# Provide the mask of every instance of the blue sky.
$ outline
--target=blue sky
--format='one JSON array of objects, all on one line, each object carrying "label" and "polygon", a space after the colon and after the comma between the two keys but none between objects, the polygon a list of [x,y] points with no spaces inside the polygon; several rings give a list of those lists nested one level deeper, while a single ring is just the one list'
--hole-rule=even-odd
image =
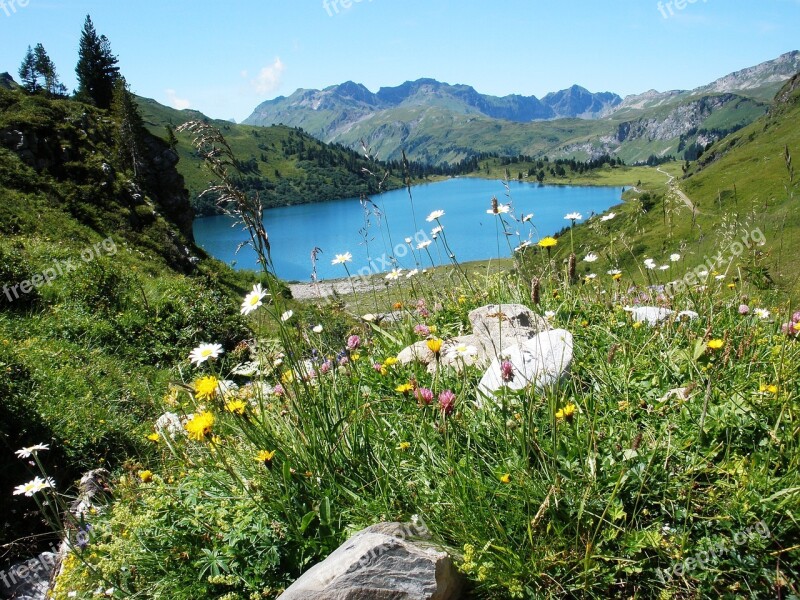
[{"label": "blue sky", "polygon": [[593,91],[611,91],[624,95],[646,91],[697,87],[735,70],[777,57],[800,46],[800,0],[671,0],[598,0],[335,0],[124,0],[13,0],[0,0],[0,70],[16,75],[27,46],[41,42],[55,62],[64,83],[73,90],[78,41],[85,14],[91,14],[98,32],[106,35],[134,92],[179,108],[191,107],[217,118],[245,119],[259,102],[303,88],[320,88],[349,80],[362,83],[372,90],[423,77],[473,85],[480,92],[498,95],[514,93],[541,96],[577,83]]}]

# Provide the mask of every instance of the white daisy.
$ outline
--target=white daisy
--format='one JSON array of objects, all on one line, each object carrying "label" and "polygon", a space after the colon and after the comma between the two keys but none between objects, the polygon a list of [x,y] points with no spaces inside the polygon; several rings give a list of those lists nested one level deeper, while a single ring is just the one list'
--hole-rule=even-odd
[{"label": "white daisy", "polygon": [[406,278],[410,278],[409,279],[415,276],[419,273],[418,269],[413,269],[406,274]]},{"label": "white daisy", "polygon": [[447,352],[446,357],[451,360],[461,359],[470,364],[478,354],[478,349],[474,346],[465,344],[461,344],[452,348]]},{"label": "white daisy", "polygon": [[430,240],[426,240],[422,242],[421,242],[416,246],[417,250],[421,250],[426,248],[431,245],[432,241]]},{"label": "white daisy", "polygon": [[646,268],[651,270],[656,268],[657,265],[653,259],[647,258],[649,259],[645,259],[644,264]]},{"label": "white daisy", "polygon": [[286,322],[292,318],[294,314],[292,310],[288,310],[281,315],[281,320],[282,322]]},{"label": "white daisy", "polygon": [[530,221],[534,216],[533,212],[523,216],[521,220],[524,223]]},{"label": "white daisy", "polygon": [[516,252],[518,252],[531,245],[531,242],[527,241],[523,241],[523,242],[513,250]]},{"label": "white daisy", "polygon": [[598,260],[598,255],[592,252],[591,252],[585,256],[584,261],[591,263],[592,263]]},{"label": "white daisy", "polygon": [[43,479],[37,476],[33,480],[25,484],[16,486],[13,492],[13,495],[23,495],[30,497],[39,492],[45,489],[54,487],[56,482],[51,478]]},{"label": "white daisy", "polygon": [[385,276],[385,279],[393,281],[396,280],[400,277],[402,273],[402,269],[401,269],[396,268],[391,271]]},{"label": "white daisy", "polygon": [[49,450],[49,445],[45,444],[37,444],[30,447],[25,447],[19,450],[15,451],[15,453],[19,458],[24,459],[29,458],[36,455],[41,451]]},{"label": "white daisy", "polygon": [[498,204],[497,209],[488,209],[486,214],[505,214],[509,213],[511,209],[510,205]]},{"label": "white daisy", "polygon": [[331,265],[344,264],[352,261],[352,254],[349,252],[341,254],[336,254],[335,257],[332,261]]},{"label": "white daisy", "polygon": [[269,294],[263,290],[261,284],[256,284],[251,292],[247,294],[241,306],[241,315],[248,315],[254,311],[259,307],[263,305],[263,298]]},{"label": "white daisy", "polygon": [[582,220],[583,218],[582,214],[578,212],[573,212],[566,215],[565,215],[564,219],[573,221]]},{"label": "white daisy", "polygon": [[323,326],[320,324],[319,324],[312,328],[312,330],[314,333],[321,334],[323,331]]},{"label": "white daisy", "polygon": [[760,308],[756,308],[753,312],[754,315],[761,319],[769,319],[771,315],[770,311],[766,309]]},{"label": "white daisy", "polygon": [[204,343],[192,350],[189,356],[189,360],[197,366],[210,359],[217,359],[224,351],[220,344],[212,344]]},{"label": "white daisy", "polygon": [[674,253],[669,256],[671,262],[677,262],[681,259],[681,255],[677,253]]},{"label": "white daisy", "polygon": [[439,219],[445,215],[445,211],[441,210],[436,210],[432,212],[431,212],[426,219],[427,222],[432,222]]}]

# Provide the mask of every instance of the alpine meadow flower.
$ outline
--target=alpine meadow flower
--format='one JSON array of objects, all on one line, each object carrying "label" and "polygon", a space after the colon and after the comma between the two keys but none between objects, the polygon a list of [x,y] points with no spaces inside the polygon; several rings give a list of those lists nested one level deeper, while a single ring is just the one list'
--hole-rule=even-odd
[{"label": "alpine meadow flower", "polygon": [[331,265],[344,264],[352,261],[352,254],[349,252],[342,254],[336,254],[334,259],[332,261]]},{"label": "alpine meadow flower", "polygon": [[323,326],[320,324],[319,324],[312,328],[312,331],[317,334],[321,334],[323,331]]},{"label": "alpine meadow flower", "polygon": [[441,411],[446,415],[450,415],[454,410],[456,398],[455,394],[450,390],[445,390],[439,394],[439,403]]},{"label": "alpine meadow flower", "polygon": [[433,391],[428,388],[417,388],[414,393],[415,398],[421,403],[429,406],[432,402],[434,397]]},{"label": "alpine meadow flower", "polygon": [[537,245],[542,248],[550,248],[554,247],[558,244],[558,240],[549,236],[544,238],[540,239]]},{"label": "alpine meadow flower", "polygon": [[153,472],[149,470],[142,470],[138,472],[138,475],[140,479],[143,483],[148,483],[152,481],[153,479]]},{"label": "alpine meadow flower", "polygon": [[644,260],[644,264],[646,268],[651,270],[655,269],[657,265],[653,259],[648,258]]},{"label": "alpine meadow flower", "polygon": [[49,450],[49,445],[45,444],[37,444],[30,447],[24,447],[21,449],[14,452],[19,458],[24,459],[30,458],[32,456],[36,456],[40,451],[44,451]]},{"label": "alpine meadow flower", "polygon": [[224,352],[221,344],[212,344],[204,343],[192,350],[189,356],[190,361],[197,366],[210,359],[216,359]]},{"label": "alpine meadow flower", "polygon": [[753,314],[760,319],[764,320],[769,319],[771,315],[770,311],[762,308],[758,308],[754,309]]},{"label": "alpine meadow flower", "polygon": [[426,248],[431,245],[432,241],[430,240],[425,240],[421,242],[416,246],[417,251],[418,250],[422,250]]},{"label": "alpine meadow flower", "polygon": [[583,218],[582,214],[578,212],[573,212],[566,215],[565,215],[564,219],[572,221],[574,223],[575,221],[582,220]]},{"label": "alpine meadow flower", "polygon": [[431,212],[426,219],[427,222],[432,222],[439,219],[445,215],[445,211],[441,210],[436,210],[432,212]]},{"label": "alpine meadow flower", "polygon": [[357,349],[360,347],[361,343],[360,337],[357,335],[352,335],[348,337],[346,344],[348,350],[352,351]]},{"label": "alpine meadow flower", "polygon": [[534,218],[534,214],[533,213],[529,213],[529,214],[524,215],[521,220],[522,223],[528,222],[532,220]]},{"label": "alpine meadow flower", "polygon": [[208,411],[204,411],[191,417],[184,426],[189,437],[196,441],[202,441],[211,434],[215,419],[214,415]]},{"label": "alpine meadow flower", "polygon": [[461,359],[467,361],[477,356],[478,352],[477,348],[471,345],[461,344],[450,349],[447,353],[447,358],[452,360],[457,359]]},{"label": "alpine meadow flower", "polygon": [[219,380],[213,376],[207,376],[198,380],[194,383],[195,397],[200,400],[208,400],[212,398],[217,394],[219,387]]},{"label": "alpine meadow flower", "polygon": [[612,212],[608,214],[601,217],[601,222],[606,222],[612,220],[617,216],[616,213]]},{"label": "alpine meadow flower", "polygon": [[721,349],[724,345],[724,341],[721,339],[712,339],[707,343],[707,347],[712,350],[717,350]]},{"label": "alpine meadow flower", "polygon": [[288,321],[292,318],[294,314],[292,310],[289,310],[284,312],[281,316],[281,322],[286,322]]},{"label": "alpine meadow flower", "polygon": [[426,344],[429,350],[434,354],[438,355],[441,350],[443,343],[441,339],[437,338],[432,338],[427,340]]},{"label": "alpine meadow flower", "polygon": [[510,205],[498,204],[496,208],[492,208],[487,210],[487,214],[495,214],[493,215],[508,214],[511,209]]},{"label": "alpine meadow flower", "polygon": [[27,483],[22,485],[16,486],[13,492],[13,495],[24,495],[27,497],[31,497],[35,494],[45,489],[55,487],[55,481],[51,478],[43,479],[37,476],[34,479]]},{"label": "alpine meadow flower", "polygon": [[403,270],[398,268],[396,268],[391,270],[385,277],[386,280],[394,281],[398,279],[401,275]]},{"label": "alpine meadow flower", "polygon": [[259,307],[263,305],[263,299],[269,294],[263,290],[261,284],[255,284],[252,291],[246,295],[242,303],[240,311],[242,315],[248,315],[254,311]]},{"label": "alpine meadow flower", "polygon": [[681,255],[677,253],[674,253],[669,256],[671,262],[676,262],[680,261],[681,257]]},{"label": "alpine meadow flower", "polygon": [[585,256],[584,261],[591,263],[595,262],[599,259],[598,255],[593,252],[590,252]]}]

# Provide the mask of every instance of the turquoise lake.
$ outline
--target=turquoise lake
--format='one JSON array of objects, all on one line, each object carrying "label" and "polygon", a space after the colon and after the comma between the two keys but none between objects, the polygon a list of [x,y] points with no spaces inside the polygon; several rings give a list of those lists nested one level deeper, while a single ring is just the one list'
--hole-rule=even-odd
[{"label": "turquoise lake", "polygon": [[[567,213],[580,212],[585,219],[621,202],[622,187],[551,186],[511,181],[508,191],[500,181],[470,178],[455,178],[446,181],[412,187],[413,213],[407,190],[395,190],[371,198],[383,214],[380,221],[371,214],[366,245],[362,234],[365,224],[364,209],[357,198],[269,209],[264,212],[264,221],[270,238],[273,262],[278,276],[285,280],[310,281],[312,269],[310,255],[315,246],[323,250],[317,261],[317,275],[319,280],[346,277],[343,266],[330,264],[336,254],[351,253],[354,259],[348,265],[351,274],[388,271],[388,254],[393,252],[404,269],[414,268],[421,255],[416,249],[417,242],[430,237],[435,223],[426,222],[426,218],[433,210],[443,210],[446,214],[440,219],[448,243],[459,262],[505,257],[523,240],[537,241],[541,237],[554,234],[570,223],[563,218]],[[256,269],[255,253],[248,247],[236,252],[237,246],[248,238],[246,232],[231,227],[232,219],[222,216],[197,219],[194,224],[195,241],[211,255],[239,269]],[[518,223],[503,215],[514,235],[506,241],[496,215],[487,214],[494,196],[503,205],[510,201],[516,216],[535,214],[530,223]],[[422,251],[421,266],[427,267],[448,262],[440,237],[429,246],[430,256]],[[404,242],[405,237],[414,239],[414,257]]]}]

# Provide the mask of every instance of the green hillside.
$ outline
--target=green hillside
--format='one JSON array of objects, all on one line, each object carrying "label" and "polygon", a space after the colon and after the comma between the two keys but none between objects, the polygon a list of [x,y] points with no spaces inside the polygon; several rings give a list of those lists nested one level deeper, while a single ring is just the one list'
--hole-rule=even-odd
[{"label": "green hillside", "polygon": [[[363,170],[381,168],[357,152],[343,147],[323,143],[297,129],[283,126],[275,126],[266,128],[233,124],[226,121],[211,120],[197,111],[172,109],[147,98],[137,98],[146,125],[153,135],[168,137],[167,126],[174,128],[190,120],[210,121],[222,131],[238,158],[245,166],[246,173],[240,181],[248,189],[260,192],[265,207],[282,206],[358,196],[362,194],[374,194],[379,191],[376,179],[365,175]],[[193,148],[189,134],[177,133],[177,151],[181,159],[177,166],[191,194],[192,204],[200,215],[216,213],[213,198],[198,198],[208,186],[209,178]],[[392,176],[384,184],[384,190],[401,186],[400,176]]]},{"label": "green hillside", "polygon": [[[236,309],[240,294],[252,284],[253,274],[235,273],[206,255],[191,241],[191,213],[181,177],[162,160],[170,151],[159,138],[146,137],[147,154],[138,180],[119,166],[115,144],[116,123],[108,113],[80,103],[0,90],[0,279],[0,476],[4,482],[27,481],[28,469],[11,451],[37,443],[50,443],[54,449],[46,462],[64,488],[85,469],[118,465],[130,456],[146,456],[150,451],[143,422],[151,416],[172,377],[173,364],[183,361],[198,337],[211,336],[232,349],[245,333]],[[21,515],[0,525],[0,539],[10,541],[40,529],[40,520],[6,487],[0,495],[0,513]],[[14,546],[11,553],[26,549]]]},{"label": "green hillside", "polygon": [[[667,257],[674,253],[681,254],[680,268],[697,266],[722,252],[726,259],[708,270],[725,274],[728,281],[747,279],[764,287],[775,285],[794,294],[800,292],[800,265],[796,259],[800,251],[800,216],[794,207],[799,193],[797,176],[791,177],[786,155],[800,157],[800,132],[796,125],[800,117],[800,76],[796,76],[782,88],[768,114],[711,146],[685,173],[677,172],[674,165],[661,168],[678,176],[674,190],[666,185],[669,176],[662,174],[662,183],[645,184],[641,193],[628,191],[624,205],[615,209],[616,219],[602,223],[597,219],[574,230],[575,247],[581,253],[602,251],[599,263],[578,263],[582,272],[601,274],[617,265],[633,278],[668,282],[678,266],[665,273],[656,271],[646,272],[641,263],[642,257],[651,257],[660,264],[669,264]],[[752,246],[737,256],[735,243],[755,231],[763,233],[765,244]],[[694,212],[678,192],[682,191],[695,208]]]}]

